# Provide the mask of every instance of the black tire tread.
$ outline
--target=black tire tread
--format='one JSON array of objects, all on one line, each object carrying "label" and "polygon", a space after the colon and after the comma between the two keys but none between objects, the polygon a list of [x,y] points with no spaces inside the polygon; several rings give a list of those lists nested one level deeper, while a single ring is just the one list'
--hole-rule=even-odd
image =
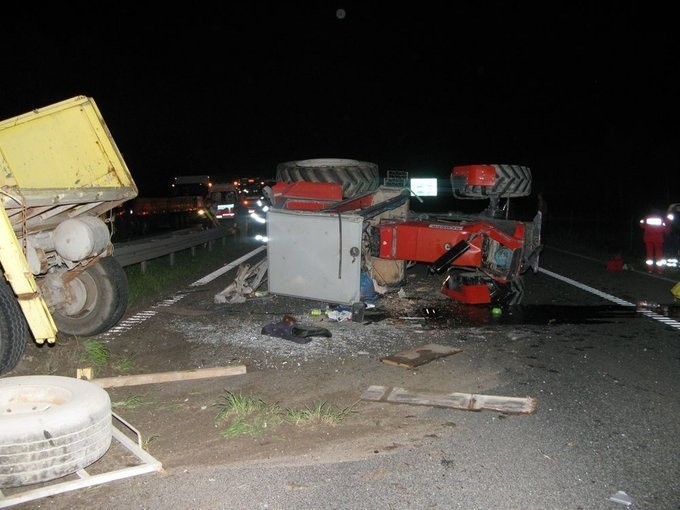
[{"label": "black tire tread", "polygon": [[343,184],[343,198],[350,198],[373,191],[378,188],[380,183],[378,166],[374,163],[345,159],[320,159],[316,160],[305,160],[286,162],[277,165],[276,180],[288,183],[303,181],[310,182],[332,183]]},{"label": "black tire tread", "polygon": [[3,278],[0,278],[0,375],[1,375],[15,368],[24,353],[28,337],[28,325],[15,296],[13,291]]},{"label": "black tire tread", "polygon": [[[0,421],[3,427],[0,433],[0,488],[25,486],[55,479],[68,475],[88,466],[103,456],[110,448],[112,437],[111,403],[108,394],[101,388],[93,388],[92,383],[59,376],[22,376],[1,379],[2,388],[10,393],[14,384],[18,387],[62,387],[69,396],[64,402],[52,403],[43,411],[36,411],[34,415],[8,415]],[[29,424],[26,418],[30,418],[34,421]]]},{"label": "black tire tread", "polygon": [[531,171],[529,167],[519,165],[495,164],[496,176],[496,180],[493,187],[479,186],[466,186],[461,194],[467,198],[486,198],[490,195],[496,195],[502,198],[506,198],[523,197],[531,195],[532,189],[532,178]]},{"label": "black tire tread", "polygon": [[67,316],[56,311],[52,312],[53,317],[59,331],[66,334],[85,336],[96,335],[109,330],[118,323],[127,309],[128,291],[127,276],[119,262],[112,255],[101,259],[84,271],[90,273],[105,296],[93,311],[84,317],[76,318]]}]

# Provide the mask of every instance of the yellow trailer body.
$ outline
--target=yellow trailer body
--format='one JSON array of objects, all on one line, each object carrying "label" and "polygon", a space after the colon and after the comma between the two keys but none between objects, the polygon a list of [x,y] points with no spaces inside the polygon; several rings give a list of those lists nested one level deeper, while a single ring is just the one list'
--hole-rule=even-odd
[{"label": "yellow trailer body", "polygon": [[130,172],[105,123],[93,99],[83,96],[79,96],[0,122],[0,185],[2,202],[15,229],[26,227],[29,232],[51,229],[65,219],[84,213],[101,214],[111,210],[123,202],[137,196],[138,191]]},{"label": "yellow trailer body", "polygon": [[4,278],[0,278],[0,324],[14,325],[0,328],[0,374],[13,368],[23,352],[27,330],[20,320],[22,314],[35,340],[53,342],[58,331],[76,335],[97,334],[114,326],[124,313],[127,303],[127,281],[123,270],[112,256],[110,212],[120,204],[137,196],[137,186],[94,100],[85,96],[78,96],[0,122],[0,264]]}]

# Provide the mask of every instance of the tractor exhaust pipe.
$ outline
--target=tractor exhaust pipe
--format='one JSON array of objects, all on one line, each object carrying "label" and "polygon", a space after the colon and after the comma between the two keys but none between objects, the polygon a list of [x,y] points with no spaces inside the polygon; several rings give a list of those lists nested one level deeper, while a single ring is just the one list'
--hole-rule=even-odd
[{"label": "tractor exhaust pipe", "polygon": [[455,260],[469,250],[471,246],[467,240],[462,240],[447,251],[429,266],[428,271],[430,275],[439,274]]}]

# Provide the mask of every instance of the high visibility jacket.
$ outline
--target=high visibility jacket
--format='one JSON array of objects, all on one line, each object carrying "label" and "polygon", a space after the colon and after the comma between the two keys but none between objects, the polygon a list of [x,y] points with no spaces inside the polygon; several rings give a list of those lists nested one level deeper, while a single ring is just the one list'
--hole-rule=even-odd
[{"label": "high visibility jacket", "polygon": [[668,233],[670,229],[663,218],[659,216],[650,216],[640,221],[640,224],[644,231],[643,242],[662,242],[666,233]]}]

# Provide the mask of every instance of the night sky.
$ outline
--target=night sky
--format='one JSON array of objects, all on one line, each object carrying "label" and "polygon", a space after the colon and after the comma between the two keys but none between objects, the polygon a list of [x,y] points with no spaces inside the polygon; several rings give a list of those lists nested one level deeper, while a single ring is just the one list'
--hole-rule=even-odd
[{"label": "night sky", "polygon": [[183,174],[274,177],[277,162],[322,157],[348,158],[376,162],[382,171],[401,170],[418,177],[434,176],[446,181],[453,165],[476,163],[511,163],[531,166],[535,190],[543,189],[553,207],[597,210],[614,209],[630,214],[680,201],[680,141],[678,125],[678,39],[675,17],[662,3],[576,2],[452,2],[448,3],[340,2],[261,2],[199,3],[153,9],[140,4],[128,6],[124,3],[60,4],[55,7],[18,7],[18,13],[3,17],[4,61],[0,98],[0,118],[6,118],[80,94],[94,97],[143,194],[153,194],[169,176]]}]

